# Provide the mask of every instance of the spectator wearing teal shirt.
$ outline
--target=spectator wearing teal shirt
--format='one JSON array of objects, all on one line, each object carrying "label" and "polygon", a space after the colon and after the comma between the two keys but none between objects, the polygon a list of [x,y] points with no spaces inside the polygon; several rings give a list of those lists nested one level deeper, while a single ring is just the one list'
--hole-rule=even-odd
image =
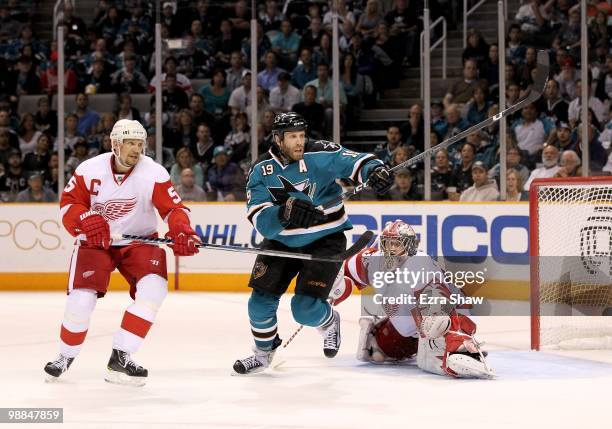
[{"label": "spectator wearing teal shirt", "polygon": [[486,88],[479,86],[473,89],[473,96],[471,101],[467,103],[467,112],[466,119],[470,126],[477,124],[483,121],[487,118],[488,111],[492,104],[491,102],[487,100],[488,92]]},{"label": "spectator wearing teal shirt", "polygon": [[292,76],[292,84],[299,89],[303,89],[307,83],[317,78],[317,71],[313,60],[312,59],[312,54],[311,49],[305,48],[300,51],[300,60],[297,66],[293,69]]},{"label": "spectator wearing teal shirt", "polygon": [[226,85],[226,77],[225,72],[221,69],[217,69],[213,71],[212,76],[211,83],[201,88],[200,93],[204,99],[205,109],[217,117],[221,117],[227,108],[230,95],[230,92]]},{"label": "spectator wearing teal shirt", "polygon": [[281,24],[281,31],[273,41],[272,44],[272,49],[279,55],[281,64],[286,68],[290,70],[296,65],[299,47],[301,38],[292,28],[291,23],[288,19],[284,19]]},{"label": "spectator wearing teal shirt", "polygon": [[[329,67],[326,63],[322,63],[317,66],[317,78],[307,83],[307,85],[313,85],[317,90],[317,102],[321,104],[326,108],[331,108],[333,101],[333,85],[330,78]],[[340,104],[342,109],[347,103],[346,94],[342,85],[339,86],[340,98]]]}]

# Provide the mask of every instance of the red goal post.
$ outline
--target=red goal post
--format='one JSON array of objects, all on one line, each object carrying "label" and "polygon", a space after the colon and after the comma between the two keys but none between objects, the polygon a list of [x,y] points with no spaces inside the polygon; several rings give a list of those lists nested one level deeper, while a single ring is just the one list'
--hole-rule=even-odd
[{"label": "red goal post", "polygon": [[612,176],[535,179],[530,187],[530,270],[531,348],[538,351],[542,348],[595,349],[612,347],[612,317],[604,316],[612,306],[612,226]]}]

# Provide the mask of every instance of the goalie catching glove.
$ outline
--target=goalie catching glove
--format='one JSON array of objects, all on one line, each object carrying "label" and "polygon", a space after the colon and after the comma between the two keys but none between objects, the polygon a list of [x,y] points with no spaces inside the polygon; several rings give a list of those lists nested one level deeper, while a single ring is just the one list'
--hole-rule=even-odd
[{"label": "goalie catching glove", "polygon": [[299,199],[291,196],[284,204],[280,206],[279,215],[280,220],[285,224],[289,224],[296,227],[307,228],[319,223],[323,220],[325,216],[323,212],[315,207],[311,202],[303,199]]},{"label": "goalie catching glove", "polygon": [[170,231],[164,237],[172,239],[175,243],[167,245],[173,250],[175,256],[191,256],[200,252],[196,245],[200,243],[200,241],[196,232],[192,229],[190,225],[183,223],[179,223],[170,227]]},{"label": "goalie catching glove", "polygon": [[81,231],[85,234],[88,246],[109,249],[110,245],[110,228],[108,223],[104,217],[96,211],[91,210],[81,214],[79,218],[81,223]]}]

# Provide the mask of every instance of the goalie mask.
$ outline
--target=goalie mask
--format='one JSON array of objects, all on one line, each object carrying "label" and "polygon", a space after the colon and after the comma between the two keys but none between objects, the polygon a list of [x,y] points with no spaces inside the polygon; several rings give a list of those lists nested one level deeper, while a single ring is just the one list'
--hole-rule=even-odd
[{"label": "goalie mask", "polygon": [[129,168],[133,166],[128,164],[126,160],[121,158],[121,150],[124,140],[130,139],[143,141],[142,150],[142,155],[145,155],[146,147],[147,133],[143,126],[139,122],[135,120],[121,119],[115,123],[110,135],[112,151],[118,163],[124,167]]},{"label": "goalie mask", "polygon": [[380,246],[387,268],[391,269],[397,267],[407,258],[415,255],[417,252],[419,241],[416,234],[409,224],[397,219],[396,221],[387,223],[380,236]]}]

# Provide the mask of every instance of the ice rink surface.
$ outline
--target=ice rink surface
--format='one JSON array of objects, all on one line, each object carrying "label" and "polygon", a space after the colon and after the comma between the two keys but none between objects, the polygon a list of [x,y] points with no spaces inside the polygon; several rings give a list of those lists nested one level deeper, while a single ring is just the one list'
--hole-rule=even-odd
[{"label": "ice rink surface", "polygon": [[[65,424],[41,426],[69,428],[314,428],[319,429],[390,428],[562,428],[581,429],[610,427],[610,393],[612,386],[612,351],[550,353],[529,352],[528,321],[526,317],[479,317],[479,340],[487,342],[490,363],[498,374],[497,380],[457,380],[423,373],[413,365],[376,366],[360,363],[354,357],[358,334],[359,298],[353,297],[339,307],[342,317],[342,348],[335,360],[323,357],[321,336],[313,329],[304,329],[281,357],[286,362],[275,370],[249,377],[230,377],[232,362],[250,354],[251,338],[246,309],[248,294],[170,293],[141,349],[133,358],[149,370],[149,382],[142,388],[107,384],[103,378],[111,347],[112,337],[130,300],[127,292],[112,292],[98,302],[83,350],[68,372],[57,383],[44,383],[43,365],[57,356],[59,330],[64,308],[65,293],[0,293],[0,347],[4,366],[0,384],[0,407],[63,407]],[[286,340],[297,327],[289,312],[289,299],[286,295],[279,310],[280,336]]]}]

